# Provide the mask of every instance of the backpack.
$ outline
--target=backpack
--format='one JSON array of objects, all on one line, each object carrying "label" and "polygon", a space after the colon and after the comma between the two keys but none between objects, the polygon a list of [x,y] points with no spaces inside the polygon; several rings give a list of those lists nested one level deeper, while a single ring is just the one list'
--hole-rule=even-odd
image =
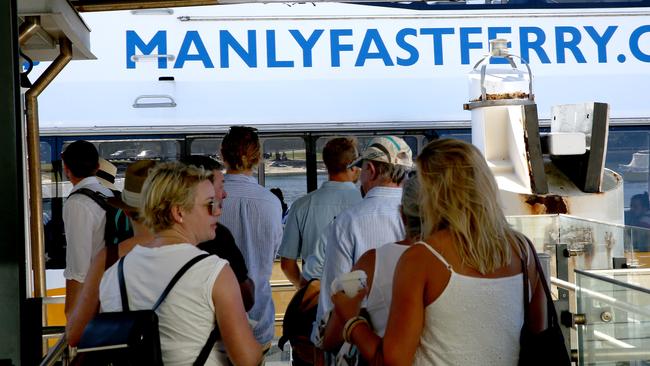
[{"label": "backpack", "polygon": [[[109,366],[143,365],[162,366],[162,357],[158,324],[158,318],[156,311],[181,277],[195,264],[211,254],[204,253],[193,258],[184,265],[173,277],[160,296],[151,310],[137,310],[133,311],[129,309],[128,298],[123,269],[124,257],[119,260],[117,273],[118,277],[123,311],[119,312],[107,312],[97,314],[86,327],[77,347],[77,356],[73,362],[76,365]],[[217,327],[213,330],[193,365],[204,365],[216,341]]]},{"label": "backpack", "polygon": [[312,279],[308,284],[297,291],[292,298],[286,309],[282,326],[282,335],[278,342],[278,346],[282,351],[285,343],[289,341],[291,345],[293,360],[299,360],[299,364],[306,365],[314,365],[314,346],[310,339],[310,335],[312,330],[312,325],[316,318],[320,288],[320,281],[316,279]]},{"label": "backpack", "polygon": [[104,268],[108,268],[118,260],[117,244],[133,236],[133,231],[132,226],[125,212],[120,208],[116,206],[115,202],[119,201],[120,191],[113,191],[115,197],[108,197],[101,193],[85,188],[80,188],[70,194],[70,196],[77,194],[82,194],[90,198],[106,212],[106,223],[104,229],[104,239],[107,250],[106,264]]}]

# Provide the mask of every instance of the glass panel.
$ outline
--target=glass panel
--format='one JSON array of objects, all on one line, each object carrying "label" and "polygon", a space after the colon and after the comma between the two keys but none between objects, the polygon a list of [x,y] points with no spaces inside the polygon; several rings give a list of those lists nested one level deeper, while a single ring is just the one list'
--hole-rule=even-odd
[{"label": "glass panel", "polygon": [[42,196],[44,200],[49,198],[56,197],[56,193],[55,174],[52,162],[52,149],[51,145],[47,142],[40,142],[40,153]]},{"label": "glass panel", "polygon": [[220,150],[222,141],[222,138],[208,138],[206,139],[197,139],[192,141],[190,147],[190,154],[195,155],[204,155],[212,157],[222,161],[220,154]]},{"label": "glass panel", "polygon": [[[628,265],[633,266],[637,265],[650,264],[649,253],[642,252],[648,250],[650,235],[650,230],[583,219],[567,215],[538,215],[534,216],[507,216],[508,221],[514,228],[529,237],[535,246],[537,251],[550,255],[550,276],[557,277],[555,245],[563,244],[567,245],[570,255],[566,260],[567,264],[566,272],[570,277],[575,269],[611,269],[613,265],[613,259],[626,257]],[[569,281],[574,282],[569,277]]]},{"label": "glass panel", "polygon": [[280,188],[285,202],[289,207],[293,201],[307,193],[306,160],[306,152],[304,140],[301,138],[274,138],[263,140],[263,154],[265,178],[265,186],[269,188]]},{"label": "glass panel", "polygon": [[585,315],[586,324],[578,326],[579,365],[648,365],[650,361],[650,289],[650,269],[632,270],[582,271],[576,271],[577,297],[577,308],[579,313]]},{"label": "glass panel", "polygon": [[439,138],[452,138],[462,140],[466,142],[471,143],[472,141],[471,131],[458,131],[448,130],[446,131],[438,131]]},{"label": "glass panel", "polygon": [[[626,225],[630,225],[650,227],[650,213],[648,213],[648,197],[637,196],[648,191],[648,169],[650,165],[649,155],[650,147],[650,136],[647,132],[629,130],[625,131],[610,131],[609,134],[605,167],[617,172],[622,175],[624,182],[624,195],[625,199],[624,204],[626,209],[625,220]],[[632,202],[632,197],[635,196],[636,206]],[[640,206],[641,200],[645,201],[645,205]],[[634,209],[628,210],[634,205]]]},{"label": "glass panel", "polygon": [[[169,139],[152,140],[133,139],[129,140],[95,140],[89,141],[96,146],[100,156],[114,164],[117,168],[117,173],[115,185],[118,190],[122,190],[124,182],[124,175],[126,168],[131,162],[139,160],[148,159],[164,161],[177,160],[180,156],[180,141]],[[63,177],[62,197],[67,197],[72,187],[67,177]],[[63,151],[69,144],[73,141],[68,141],[63,144]]]}]

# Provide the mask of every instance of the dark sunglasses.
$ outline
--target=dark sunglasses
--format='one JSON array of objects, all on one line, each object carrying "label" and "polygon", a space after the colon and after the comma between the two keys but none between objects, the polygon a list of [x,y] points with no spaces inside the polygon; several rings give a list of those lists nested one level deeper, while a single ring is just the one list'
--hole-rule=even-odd
[{"label": "dark sunglasses", "polygon": [[203,205],[206,206],[209,214],[213,216],[217,215],[218,214],[219,204],[217,201],[213,200],[212,200],[206,204]]}]

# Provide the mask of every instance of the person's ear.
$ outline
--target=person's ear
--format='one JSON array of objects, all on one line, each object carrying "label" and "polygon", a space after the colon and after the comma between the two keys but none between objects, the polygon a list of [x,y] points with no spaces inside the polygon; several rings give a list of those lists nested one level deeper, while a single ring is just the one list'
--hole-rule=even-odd
[{"label": "person's ear", "polygon": [[377,179],[377,170],[373,163],[369,160],[367,163],[367,168],[372,181]]},{"label": "person's ear", "polygon": [[178,223],[182,223],[183,221],[183,211],[181,207],[179,206],[172,206],[171,212],[173,217],[174,221]]}]

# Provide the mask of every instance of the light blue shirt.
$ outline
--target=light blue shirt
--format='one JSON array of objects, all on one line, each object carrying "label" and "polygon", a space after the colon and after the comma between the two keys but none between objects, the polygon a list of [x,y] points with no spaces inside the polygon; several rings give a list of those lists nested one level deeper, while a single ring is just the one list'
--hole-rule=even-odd
[{"label": "light blue shirt", "polygon": [[360,202],[362,198],[359,189],[351,182],[325,181],[320,188],[300,198],[293,203],[288,213],[281,245],[278,253],[281,257],[293,259],[301,258],[306,259],[313,253],[317,241],[323,229],[343,210]]},{"label": "light blue shirt", "polygon": [[271,341],[274,336],[274,323],[275,313],[269,281],[271,276],[275,256],[282,238],[282,210],[280,200],[268,190],[258,184],[256,179],[249,176],[237,174],[226,174],[224,178],[224,188],[227,193],[227,197],[223,203],[223,212],[219,221],[230,229],[237,245],[241,251],[248,269],[249,276],[255,284],[255,302],[248,314],[250,318],[258,322],[253,329],[256,339],[263,344]]},{"label": "light blue shirt", "polygon": [[[399,210],[402,192],[402,188],[376,187],[369,191],[360,203],[340,213],[327,229],[327,239],[325,245],[325,258],[316,323],[315,329],[325,314],[332,309],[330,286],[332,281],[343,273],[349,272],[356,261],[367,251],[378,247],[388,242],[395,242],[401,240],[405,237],[405,233]],[[312,335],[312,340],[319,341],[315,336],[316,331]]]}]

